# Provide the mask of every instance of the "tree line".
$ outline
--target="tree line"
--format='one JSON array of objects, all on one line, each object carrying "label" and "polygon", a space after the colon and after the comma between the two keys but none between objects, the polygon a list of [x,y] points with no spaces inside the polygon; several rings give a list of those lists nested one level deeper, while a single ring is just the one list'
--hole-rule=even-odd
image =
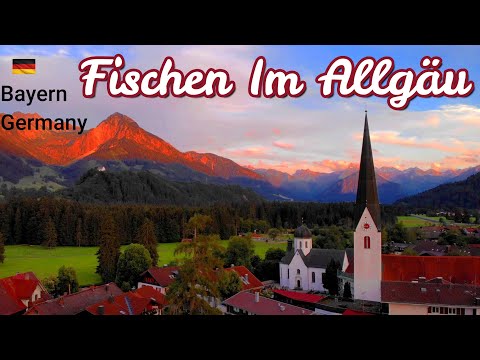
[{"label": "tree line", "polygon": [[[353,203],[335,203],[331,204],[292,202],[270,202],[235,204],[218,204],[210,206],[198,207],[159,205],[115,204],[94,204],[59,198],[45,196],[40,198],[28,197],[17,197],[0,204],[0,231],[4,237],[5,244],[23,244],[55,246],[98,246],[101,241],[101,224],[107,217],[111,217],[115,227],[121,235],[120,244],[129,244],[133,242],[140,227],[147,218],[154,223],[156,237],[160,243],[169,242],[177,242],[190,235],[186,226],[190,218],[196,213],[210,216],[212,221],[205,230],[205,234],[218,234],[222,240],[243,232],[256,232],[265,233],[270,227],[292,229],[304,223],[310,228],[335,225],[353,228]],[[395,209],[391,207],[383,207],[382,222],[395,223]]]}]

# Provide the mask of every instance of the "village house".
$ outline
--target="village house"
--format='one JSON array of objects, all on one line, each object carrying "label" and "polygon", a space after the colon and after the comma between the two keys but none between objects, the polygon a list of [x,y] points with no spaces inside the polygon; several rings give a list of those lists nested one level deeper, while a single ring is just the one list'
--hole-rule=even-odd
[{"label": "village house", "polygon": [[280,302],[260,295],[259,292],[251,293],[253,292],[243,291],[245,292],[240,292],[227,299],[223,302],[226,306],[227,314],[236,315],[311,315],[315,312],[304,308]]},{"label": "village house", "polygon": [[82,289],[78,292],[42,302],[35,305],[28,310],[24,315],[76,315],[82,313],[87,307],[109,299],[109,297],[120,295],[124,292],[114,283],[112,282],[103,285],[90,287]]},{"label": "village house", "polygon": [[107,300],[88,306],[85,310],[86,313],[93,315],[161,315],[163,310],[167,304],[165,295],[164,295],[157,290],[149,286],[144,286],[144,287],[125,293],[115,296],[111,295]]},{"label": "village house", "polygon": [[140,275],[140,279],[138,283],[138,288],[141,288],[145,286],[149,286],[155,289],[165,295],[166,294],[166,290],[174,281],[178,275],[178,266],[171,266],[159,267],[155,266],[150,268],[141,274]]},{"label": "village house", "polygon": [[52,298],[45,288],[35,275],[33,272],[27,272],[0,279],[0,315],[7,315],[22,314],[36,303],[48,300]]}]

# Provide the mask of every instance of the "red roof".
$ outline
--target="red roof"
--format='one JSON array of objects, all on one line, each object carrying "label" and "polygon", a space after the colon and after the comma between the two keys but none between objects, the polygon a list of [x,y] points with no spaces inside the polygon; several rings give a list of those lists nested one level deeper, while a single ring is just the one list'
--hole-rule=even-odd
[{"label": "red roof", "polygon": [[392,281],[382,281],[381,290],[382,302],[398,303],[421,304],[451,305],[468,306],[474,306],[476,294],[480,294],[480,287],[469,284],[452,284],[440,282],[418,282]]},{"label": "red roof", "polygon": [[42,303],[35,305],[25,313],[27,315],[76,315],[83,311],[89,306],[106,300],[111,296],[119,295],[123,293],[114,282],[100,286],[93,286],[83,289],[79,292],[68,295],[62,296],[58,298],[46,301]]},{"label": "red roof", "polygon": [[26,272],[9,277],[0,279],[0,315],[10,315],[24,310],[28,307],[21,300],[30,301],[35,301],[32,297],[34,292],[39,285],[41,289],[41,298],[36,301],[52,299],[33,272]]},{"label": "red roof", "polygon": [[439,277],[453,283],[463,284],[463,283],[480,285],[480,256],[439,256],[429,257],[415,256],[393,255],[382,255],[382,263],[383,267],[382,280],[387,281],[405,281],[409,282],[423,276],[427,279]]},{"label": "red roof", "polygon": [[250,292],[239,292],[223,302],[226,304],[235,307],[256,315],[311,315],[313,312],[309,310],[299,307],[279,302],[278,301],[261,296],[259,296],[259,302],[255,302],[255,294]]},{"label": "red roof", "polygon": [[317,303],[326,297],[324,296],[314,294],[310,294],[292,291],[284,290],[274,290],[274,294],[275,293],[294,300],[315,304]]},{"label": "red roof", "polygon": [[135,291],[122,294],[92,305],[86,308],[86,311],[94,315],[99,315],[99,306],[103,306],[103,315],[140,315],[151,307],[153,299],[156,304],[162,307],[166,304],[166,299],[164,295],[150,286],[144,286]]},{"label": "red roof", "polygon": [[348,309],[344,311],[342,315],[375,315],[373,314],[361,311],[349,309]]},{"label": "red roof", "polygon": [[175,266],[171,266],[167,267],[152,267],[147,270],[141,274],[142,277],[146,275],[146,274],[150,274],[152,278],[156,281],[159,286],[164,287],[168,287],[175,279],[176,274],[178,274],[179,267]]},{"label": "red roof", "polygon": [[257,278],[244,266],[234,266],[229,268],[225,268],[226,271],[235,271],[241,279],[242,281],[242,290],[249,290],[263,287],[264,286],[262,282]]},{"label": "red roof", "polygon": [[155,289],[150,286],[144,286],[142,287],[137,289],[135,292],[145,298],[153,298],[159,305],[163,306],[167,305],[166,296],[159,291]]}]

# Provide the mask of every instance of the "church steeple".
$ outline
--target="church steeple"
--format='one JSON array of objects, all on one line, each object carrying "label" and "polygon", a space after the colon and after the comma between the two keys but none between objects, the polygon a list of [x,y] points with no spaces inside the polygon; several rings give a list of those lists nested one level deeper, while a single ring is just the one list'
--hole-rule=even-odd
[{"label": "church steeple", "polygon": [[367,207],[378,230],[381,230],[380,206],[379,205],[373,157],[370,139],[367,113],[365,110],[365,119],[363,140],[361,157],[359,175],[356,201],[355,205],[354,226],[357,226],[364,211],[365,207]]}]

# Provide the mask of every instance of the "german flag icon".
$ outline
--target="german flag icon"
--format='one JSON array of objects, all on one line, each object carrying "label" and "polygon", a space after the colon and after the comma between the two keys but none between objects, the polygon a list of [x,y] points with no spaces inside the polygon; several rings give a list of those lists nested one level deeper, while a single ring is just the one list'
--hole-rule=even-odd
[{"label": "german flag icon", "polygon": [[35,59],[13,59],[12,62],[12,74],[35,74],[36,70]]}]

